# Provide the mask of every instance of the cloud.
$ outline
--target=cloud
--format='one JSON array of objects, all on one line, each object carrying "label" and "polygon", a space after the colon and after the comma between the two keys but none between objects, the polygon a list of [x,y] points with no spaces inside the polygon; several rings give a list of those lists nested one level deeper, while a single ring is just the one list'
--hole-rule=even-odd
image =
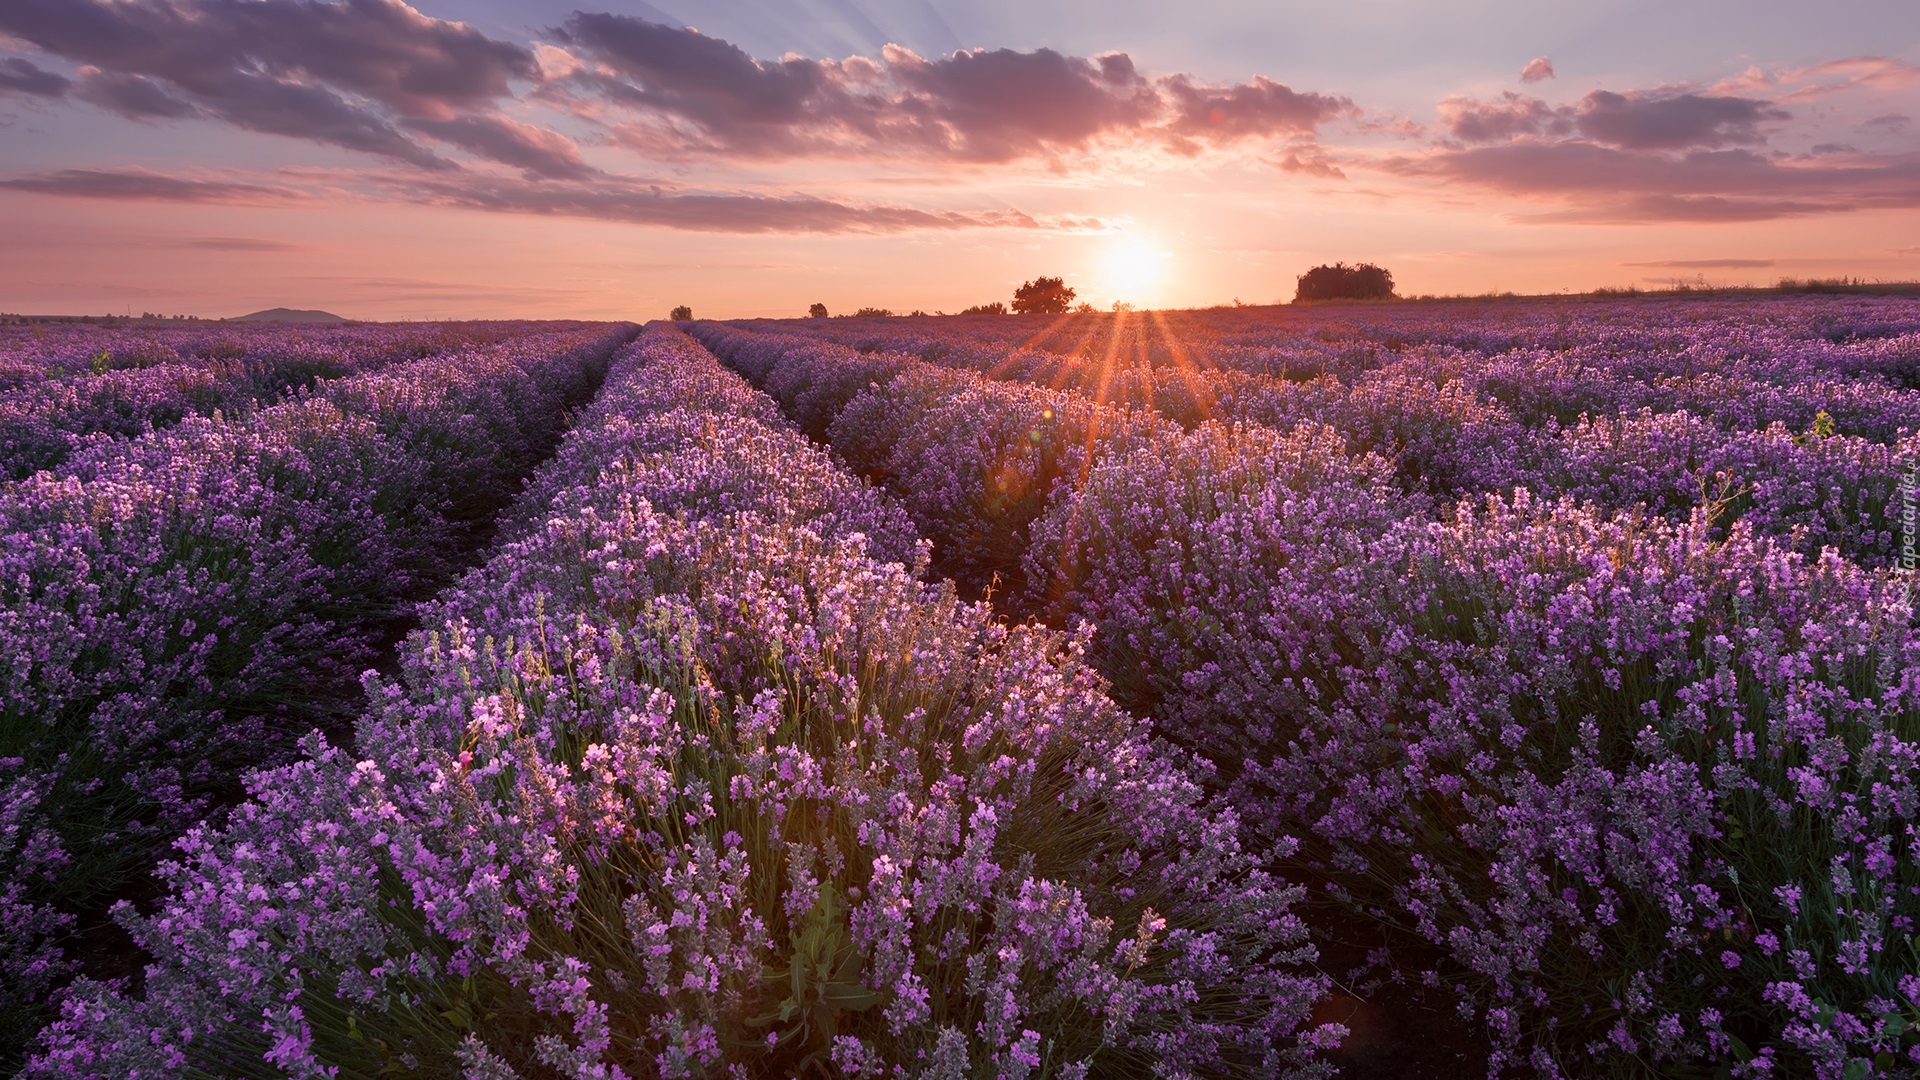
[{"label": "cloud", "polygon": [[1439,105],[1440,120],[1455,139],[1473,144],[1503,142],[1525,137],[1564,137],[1577,134],[1597,143],[1633,150],[1683,150],[1759,144],[1766,140],[1759,130],[1761,122],[1787,119],[1791,116],[1768,101],[1734,97],[1595,90],[1586,95],[1577,106],[1556,106],[1509,91],[1490,102],[1455,96]]},{"label": "cloud", "polygon": [[198,112],[253,131],[313,140],[438,170],[451,166],[402,134],[390,117],[446,122],[512,94],[512,79],[537,80],[540,71],[529,48],[488,38],[470,27],[425,16],[397,0],[347,0],[338,4],[295,0],[9,0],[0,6],[0,33],[96,70],[81,86],[82,98],[133,117],[169,117]]},{"label": "cloud", "polygon": [[1527,83],[1533,83],[1556,78],[1556,73],[1549,57],[1542,56],[1535,58],[1525,65],[1520,74],[1520,81]]},{"label": "cloud", "polygon": [[1320,145],[1309,143],[1302,143],[1288,148],[1285,154],[1272,160],[1272,164],[1284,172],[1330,179],[1346,180],[1346,176],[1329,153]]},{"label": "cloud", "polygon": [[223,203],[277,201],[300,196],[296,192],[283,188],[244,183],[174,177],[139,169],[103,170],[69,169],[0,181],[0,188],[61,196],[118,200]]},{"label": "cloud", "polygon": [[1749,259],[1728,258],[1724,259],[1665,260],[1621,263],[1622,266],[1652,268],[1681,269],[1716,269],[1763,268],[1775,266],[1777,261],[1770,259]]},{"label": "cloud", "polygon": [[1735,97],[1704,96],[1690,93],[1667,97],[1596,90],[1587,95],[1579,109],[1577,122],[1581,133],[1601,143],[1635,150],[1677,150],[1759,144],[1765,140],[1756,129],[1761,121],[1789,119],[1791,115],[1767,102]]},{"label": "cloud", "polygon": [[1227,87],[1194,87],[1185,76],[1173,76],[1163,81],[1162,88],[1175,112],[1167,130],[1180,137],[1217,143],[1280,135],[1312,134],[1320,124],[1342,116],[1358,116],[1358,111],[1350,99],[1296,91],[1257,74],[1249,82]]},{"label": "cloud", "polygon": [[575,142],[557,132],[521,123],[499,115],[470,115],[447,120],[419,119],[407,121],[408,127],[486,158],[520,168],[526,176],[562,179],[582,179],[595,175],[596,171],[583,162]]},{"label": "cloud", "polygon": [[70,86],[71,80],[62,75],[44,70],[24,58],[10,57],[0,62],[0,94],[13,93],[52,98],[64,95]]},{"label": "cloud", "polygon": [[916,230],[956,230],[976,228],[1053,228],[1019,211],[940,211],[880,204],[864,204],[811,196],[773,196],[754,193],[714,193],[671,191],[652,185],[559,186],[526,182],[477,182],[477,178],[453,177],[442,179],[414,175],[395,181],[389,189],[393,195],[421,204],[496,212],[582,218],[705,232],[740,233],[884,234]]},{"label": "cloud", "polygon": [[[1788,88],[1807,71],[1844,72],[1862,78],[1893,79],[1902,68],[1849,60],[1778,75],[1756,68],[1703,93],[1692,83],[1637,90],[1596,89],[1567,105],[1509,91],[1487,101],[1459,95],[1440,101],[1437,111],[1442,136],[1425,153],[1374,158],[1373,165],[1388,173],[1461,188],[1477,188],[1541,204],[1516,214],[1518,220],[1545,222],[1755,221],[1867,209],[1920,208],[1920,151],[1832,139],[1830,110],[1807,110],[1798,118],[1767,96],[1722,92]],[[1904,112],[1884,112],[1868,122],[1851,121],[1849,127],[1866,133],[1898,134],[1909,122]],[[1768,151],[1765,144],[1776,134],[1790,137],[1796,149]]]},{"label": "cloud", "polygon": [[85,69],[76,93],[77,97],[131,119],[178,118],[196,114],[198,110],[192,104],[169,93],[157,82],[143,76],[107,73],[89,67]]},{"label": "cloud", "polygon": [[1111,54],[1094,60],[1065,56],[1047,48],[1025,54],[1011,49],[962,51],[938,60],[928,60],[895,46],[885,52],[890,75],[905,91],[898,101],[887,103],[886,111],[902,118],[924,116],[925,121],[913,125],[924,133],[923,145],[965,159],[1004,162],[1039,148],[1080,148],[1106,133],[1136,129],[1146,124],[1161,106],[1161,100],[1125,54]]},{"label": "cloud", "polygon": [[1440,122],[1455,138],[1468,143],[1506,142],[1523,136],[1570,135],[1576,129],[1572,109],[1550,107],[1545,101],[1508,91],[1495,101],[1485,102],[1463,97],[1450,98],[1441,102],[1438,109]]},{"label": "cloud", "polygon": [[1578,139],[1561,141],[1521,140],[1502,145],[1439,149],[1424,156],[1401,156],[1384,159],[1379,168],[1406,177],[1470,186],[1527,199],[1560,202],[1561,207],[1521,216],[1523,220],[1564,222],[1749,221],[1876,208],[1920,208],[1920,153],[1851,158],[1840,164],[1816,160],[1776,160],[1747,149],[1696,149],[1680,155],[1626,149]]},{"label": "cloud", "polygon": [[242,252],[286,252],[300,250],[300,246],[289,242],[265,239],[232,237],[204,237],[179,241],[175,246],[199,250]]},{"label": "cloud", "polygon": [[[1083,232],[1104,231],[1111,226],[1091,216],[1040,220],[1017,210],[939,210],[793,194],[688,191],[606,177],[589,184],[559,184],[458,173],[386,172],[344,178],[334,173],[307,177],[334,199],[344,190],[379,201],[514,214],[579,218],[705,232],[749,234],[882,234],[921,230],[950,231],[984,227]],[[314,193],[272,184],[171,176],[139,169],[107,170],[72,169],[0,181],[0,188],[48,195],[115,200],[221,203],[253,203],[311,197]],[[287,250],[271,241],[215,237],[184,241],[182,246],[227,251]]]},{"label": "cloud", "polygon": [[[880,59],[815,60],[791,56],[775,61],[760,61],[728,41],[625,15],[576,13],[549,34],[587,62],[550,82],[541,94],[609,127],[618,143],[655,155],[745,155],[761,157],[905,156],[987,163],[1076,152],[1109,141],[1168,147],[1184,155],[1239,141],[1311,133],[1320,122],[1359,112],[1347,98],[1301,92],[1261,76],[1230,86],[1203,85],[1184,75],[1145,77],[1125,53],[1080,58],[1051,50],[973,49],[929,59],[897,45],[886,46]],[[568,65],[542,54],[547,71],[569,71]],[[606,106],[625,118],[604,119]]]}]

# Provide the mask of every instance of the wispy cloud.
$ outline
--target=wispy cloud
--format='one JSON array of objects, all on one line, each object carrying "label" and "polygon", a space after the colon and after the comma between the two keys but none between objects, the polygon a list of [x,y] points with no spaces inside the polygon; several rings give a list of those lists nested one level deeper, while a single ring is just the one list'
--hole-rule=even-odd
[{"label": "wispy cloud", "polygon": [[1721,259],[1690,259],[1625,262],[1620,265],[1632,267],[1675,269],[1726,269],[1763,268],[1775,266],[1777,261],[1770,259],[1754,259],[1725,258]]},{"label": "wispy cloud", "polygon": [[69,169],[29,176],[0,180],[0,188],[52,195],[96,199],[147,201],[226,203],[280,201],[305,197],[300,192],[284,187],[229,181],[172,176],[141,169],[102,170]]},{"label": "wispy cloud", "polygon": [[274,253],[300,250],[300,245],[277,240],[239,237],[202,237],[177,241],[173,246],[192,249],[215,251]]},{"label": "wispy cloud", "polygon": [[893,233],[914,230],[954,230],[980,228],[1073,228],[1082,224],[1078,219],[1064,223],[1042,221],[1016,210],[933,210],[802,195],[778,196],[761,194],[670,191],[655,186],[557,185],[516,182],[468,182],[465,178],[393,177],[388,186],[389,194],[415,203],[508,213],[582,218],[710,232],[741,233]]}]

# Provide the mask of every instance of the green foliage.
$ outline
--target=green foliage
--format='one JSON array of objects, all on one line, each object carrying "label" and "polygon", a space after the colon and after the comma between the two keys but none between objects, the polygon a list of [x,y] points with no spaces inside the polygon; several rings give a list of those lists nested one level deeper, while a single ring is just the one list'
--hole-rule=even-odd
[{"label": "green foliage", "polygon": [[1297,279],[1296,302],[1341,299],[1387,299],[1395,296],[1391,272],[1372,264],[1365,263],[1350,267],[1343,263],[1315,267]]},{"label": "green foliage", "polygon": [[1062,277],[1038,277],[1021,285],[1015,292],[1011,308],[1015,314],[1037,313],[1058,314],[1068,312],[1077,292],[1066,285]]}]

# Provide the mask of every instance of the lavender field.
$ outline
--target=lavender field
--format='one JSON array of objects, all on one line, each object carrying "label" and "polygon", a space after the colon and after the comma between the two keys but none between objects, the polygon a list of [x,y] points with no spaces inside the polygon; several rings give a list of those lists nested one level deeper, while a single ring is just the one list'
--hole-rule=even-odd
[{"label": "lavender field", "polygon": [[0,330],[0,1007],[0,1065],[29,1077],[752,1077],[1461,1076],[1886,1077],[1920,1075],[1920,663],[1913,472],[1920,459],[1920,302],[1886,297],[1411,303],[1100,314],[609,324],[495,322],[332,327]]}]

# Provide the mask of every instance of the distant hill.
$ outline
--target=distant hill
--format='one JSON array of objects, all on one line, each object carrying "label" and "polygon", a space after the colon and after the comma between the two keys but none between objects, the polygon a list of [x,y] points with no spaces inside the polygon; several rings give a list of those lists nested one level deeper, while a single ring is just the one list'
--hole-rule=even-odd
[{"label": "distant hill", "polygon": [[317,310],[300,310],[281,307],[276,307],[225,320],[231,322],[287,322],[310,323],[343,323],[352,321],[328,312]]}]

